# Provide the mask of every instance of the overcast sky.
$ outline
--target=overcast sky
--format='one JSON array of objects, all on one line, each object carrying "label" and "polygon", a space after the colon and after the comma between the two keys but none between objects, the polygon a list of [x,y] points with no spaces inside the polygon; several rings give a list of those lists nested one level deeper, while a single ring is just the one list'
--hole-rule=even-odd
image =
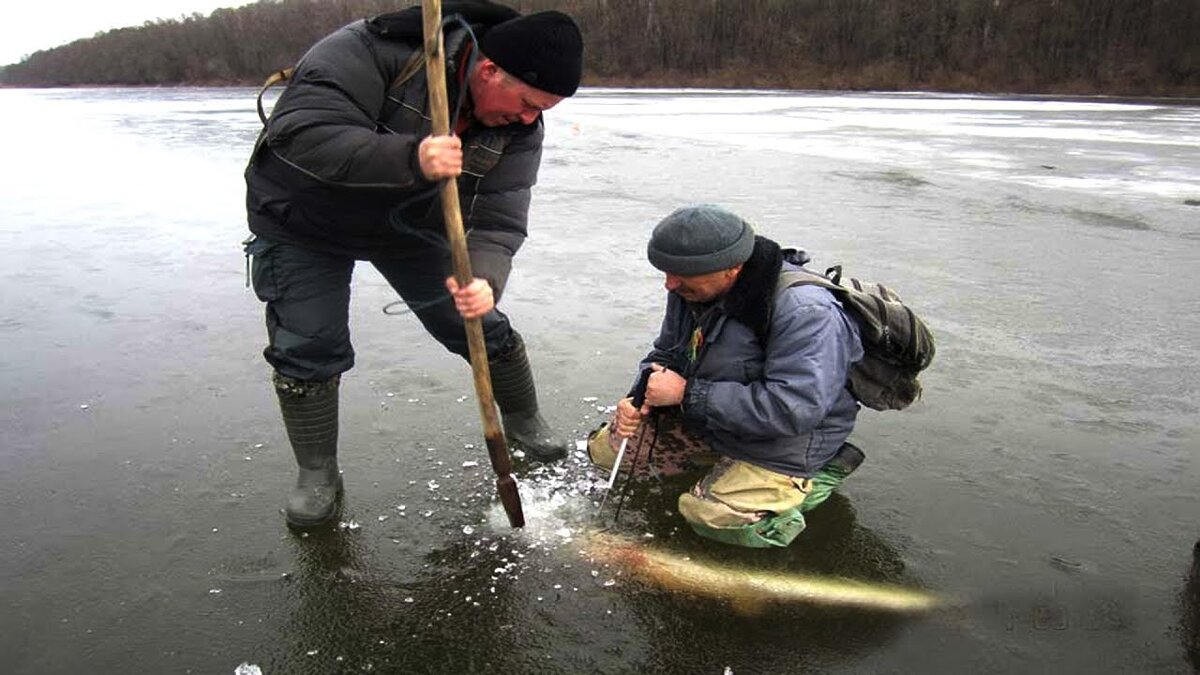
[{"label": "overcast sky", "polygon": [[[24,56],[39,50],[54,47],[110,29],[131,26],[139,26],[146,21],[160,18],[173,19],[196,12],[207,15],[219,7],[236,7],[249,4],[251,0],[60,0],[45,6],[35,0],[5,0],[0,6],[0,66],[16,62]],[[52,12],[42,7],[53,7]]]}]

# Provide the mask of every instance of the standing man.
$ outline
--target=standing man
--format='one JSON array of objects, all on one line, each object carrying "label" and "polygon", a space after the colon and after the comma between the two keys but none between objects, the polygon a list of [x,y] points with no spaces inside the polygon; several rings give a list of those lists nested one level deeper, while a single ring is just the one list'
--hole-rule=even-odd
[{"label": "standing man", "polygon": [[799,269],[809,258],[802,251],[784,250],[768,238],[756,236],[750,224],[726,209],[705,205],[678,209],[655,226],[648,247],[649,262],[664,273],[668,299],[661,331],[639,368],[651,369],[641,409],[633,407],[631,396],[619,401],[614,420],[591,435],[587,448],[594,463],[611,470],[620,441],[631,437],[652,411],[672,419],[669,428],[691,452],[682,465],[717,462],[706,475],[678,500],[678,511],[699,535],[731,544],[752,547],[786,546],[806,527],[803,513],[817,507],[863,460],[863,453],[846,441],[854,426],[859,406],[847,387],[850,367],[864,356],[857,325],[828,290],[811,284],[777,289],[781,271]]},{"label": "standing man", "polygon": [[[257,142],[246,176],[254,289],[265,305],[269,344],[263,354],[274,369],[274,385],[300,474],[285,511],[288,524],[304,527],[330,520],[342,488],[337,459],[339,377],[355,364],[348,323],[351,274],[357,260],[368,261],[378,269],[435,339],[452,352],[469,358],[463,318],[482,318],[494,392],[507,438],[536,460],[552,461],[565,456],[566,442],[554,436],[539,412],[535,386],[522,338],[495,305],[501,297],[513,257],[526,238],[529,201],[540,163],[544,130],[541,114],[577,91],[582,70],[582,38],[576,23],[556,10],[525,15],[489,2],[445,2],[445,54],[453,135],[431,137],[420,6],[347,25],[319,41],[299,62]],[[454,282],[438,197],[439,181],[457,179],[474,280],[462,289]]]}]

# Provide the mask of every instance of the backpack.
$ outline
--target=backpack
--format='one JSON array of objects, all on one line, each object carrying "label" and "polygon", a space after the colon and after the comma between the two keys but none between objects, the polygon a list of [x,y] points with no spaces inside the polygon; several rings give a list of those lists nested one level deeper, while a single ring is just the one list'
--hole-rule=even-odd
[{"label": "backpack", "polygon": [[824,275],[808,270],[785,270],[780,272],[775,292],[775,299],[791,286],[806,284],[821,286],[831,291],[858,324],[864,353],[863,359],[852,366],[847,387],[860,403],[875,410],[902,410],[921,397],[922,388],[918,378],[920,372],[929,366],[935,354],[935,344],[932,332],[924,321],[902,302],[898,294],[881,284],[849,278],[843,281],[841,265],[827,268]]}]

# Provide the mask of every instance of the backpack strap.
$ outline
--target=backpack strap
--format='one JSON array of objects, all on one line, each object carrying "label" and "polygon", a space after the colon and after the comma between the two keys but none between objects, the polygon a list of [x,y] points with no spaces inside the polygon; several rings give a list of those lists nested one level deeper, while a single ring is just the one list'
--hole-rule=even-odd
[{"label": "backpack strap", "polygon": [[279,83],[289,81],[294,72],[294,66],[276,71],[267,77],[257,96],[257,109],[258,115],[264,127],[267,125],[267,117],[264,111],[262,100],[264,94],[272,87]]},{"label": "backpack strap", "polygon": [[388,86],[384,104],[376,121],[377,125],[381,125],[393,115],[401,103],[391,96],[392,91],[404,84],[418,74],[424,67],[424,51],[420,48],[416,48],[406,61],[396,76]]},{"label": "backpack strap", "polygon": [[416,75],[424,67],[424,51],[421,49],[416,49],[406,61],[404,65],[392,82],[388,89],[394,88],[406,82]]},{"label": "backpack strap", "polygon": [[[268,124],[262,100],[264,95],[269,89],[278,84],[290,81],[295,72],[295,67],[288,67],[274,72],[267,77],[257,96],[256,102],[258,115],[264,127]],[[424,64],[424,52],[420,49],[416,49],[405,62],[398,74],[392,81],[388,87],[389,91],[405,83],[417,74],[422,68]],[[381,115],[379,119],[384,119],[388,115]]]},{"label": "backpack strap", "polygon": [[[776,306],[783,293],[789,288],[799,285],[816,285],[828,290],[838,297],[837,291],[845,289],[829,278],[806,268],[801,268],[797,270],[782,269],[779,273],[773,295],[768,310],[766,327],[763,331],[769,331],[769,327],[773,321]],[[759,336],[763,341],[767,338],[767,332]]]},{"label": "backpack strap", "polygon": [[824,275],[802,268],[798,270],[782,270],[779,274],[775,289],[774,298],[776,302],[785,290],[793,286],[802,285],[816,285],[832,291],[846,290],[839,284],[840,278],[840,266],[830,268],[830,271],[836,270],[837,277],[828,276],[829,272]]}]

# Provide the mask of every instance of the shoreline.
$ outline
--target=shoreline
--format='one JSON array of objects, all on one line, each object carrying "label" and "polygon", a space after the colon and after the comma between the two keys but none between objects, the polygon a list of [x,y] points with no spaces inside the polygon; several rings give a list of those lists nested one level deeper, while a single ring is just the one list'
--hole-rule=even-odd
[{"label": "shoreline", "polygon": [[[1200,91],[1186,90],[1177,94],[1164,93],[1086,92],[1073,87],[1060,89],[1018,90],[997,88],[991,89],[964,89],[929,87],[839,87],[767,85],[752,84],[735,86],[727,82],[713,82],[691,77],[688,81],[670,81],[659,78],[628,79],[622,78],[589,78],[581,85],[581,89],[692,90],[703,90],[737,92],[818,92],[842,94],[910,94],[1043,99],[1085,101],[1099,99],[1114,102],[1151,102],[1167,105],[1200,106]],[[0,90],[79,89],[203,89],[260,88],[262,83],[242,81],[222,81],[218,82],[191,82],[148,84],[124,83],[89,83],[26,85],[0,84]]]}]

